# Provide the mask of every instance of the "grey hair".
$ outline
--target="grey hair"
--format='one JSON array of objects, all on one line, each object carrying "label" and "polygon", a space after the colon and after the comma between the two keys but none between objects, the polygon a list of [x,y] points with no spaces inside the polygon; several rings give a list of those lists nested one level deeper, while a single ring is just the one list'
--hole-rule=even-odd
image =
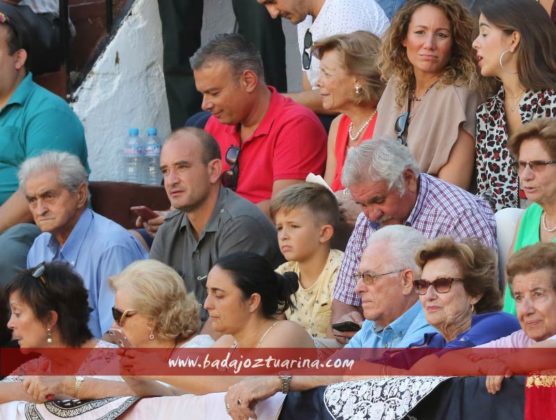
[{"label": "grey hair", "polygon": [[374,139],[369,141],[365,141],[357,147],[351,148],[348,153],[346,158],[342,175],[342,184],[348,188],[353,185],[363,182],[370,181],[376,182],[381,181],[386,181],[389,187],[397,189],[402,195],[405,190],[405,184],[403,174],[406,169],[412,170],[417,177],[420,172],[419,167],[407,147],[402,145],[397,140],[383,139]]},{"label": "grey hair", "polygon": [[210,41],[205,45],[198,49],[190,59],[190,63],[193,70],[198,70],[212,61],[219,60],[227,61],[235,75],[239,75],[247,70],[251,70],[258,76],[260,80],[264,80],[264,69],[261,57],[255,46],[241,35],[236,33],[230,34],[218,34]]},{"label": "grey hair", "polygon": [[88,178],[88,174],[77,156],[64,152],[47,152],[38,156],[27,159],[22,163],[18,173],[19,184],[23,189],[28,179],[32,174],[41,173],[51,170],[57,170],[58,182],[67,189],[72,192],[77,191],[80,185],[87,182]]},{"label": "grey hair", "polygon": [[399,268],[409,268],[415,273],[420,273],[421,269],[416,262],[415,257],[418,251],[425,244],[427,240],[421,232],[412,227],[403,225],[388,225],[374,232],[369,238],[367,248],[374,244],[381,242],[386,242],[389,246],[388,258],[393,261],[393,265],[392,269]]}]

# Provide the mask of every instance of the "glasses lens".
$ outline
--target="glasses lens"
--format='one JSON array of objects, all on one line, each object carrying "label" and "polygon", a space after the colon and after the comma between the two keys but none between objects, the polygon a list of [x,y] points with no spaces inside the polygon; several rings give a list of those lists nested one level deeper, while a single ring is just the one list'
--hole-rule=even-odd
[{"label": "glasses lens", "polygon": [[309,53],[305,51],[303,54],[302,59],[302,63],[304,71],[305,70],[309,70],[311,66],[311,57],[312,57]]},{"label": "glasses lens", "polygon": [[403,134],[406,129],[408,114],[407,112],[403,112],[397,119],[395,123],[395,131],[398,136],[402,134]]},{"label": "glasses lens", "polygon": [[234,165],[237,163],[240,151],[239,147],[234,146],[230,146],[227,151],[226,154],[226,162],[230,165]]},{"label": "glasses lens", "polygon": [[310,49],[313,43],[312,38],[312,34],[309,29],[308,29],[305,34],[304,39],[304,49]]},{"label": "glasses lens", "polygon": [[117,325],[121,325],[121,321],[123,314],[124,313],[115,307],[112,307],[112,312],[113,318]]},{"label": "glasses lens", "polygon": [[238,169],[236,165],[229,170],[225,171],[222,175],[222,184],[226,187],[234,191],[235,191],[237,187],[238,177]]},{"label": "glasses lens", "polygon": [[414,288],[418,294],[423,295],[425,294],[428,288],[429,284],[427,281],[423,280],[414,280],[413,282]]},{"label": "glasses lens", "polygon": [[439,278],[432,282],[434,288],[436,292],[441,293],[446,293],[450,291],[452,283],[454,279],[450,278]]}]

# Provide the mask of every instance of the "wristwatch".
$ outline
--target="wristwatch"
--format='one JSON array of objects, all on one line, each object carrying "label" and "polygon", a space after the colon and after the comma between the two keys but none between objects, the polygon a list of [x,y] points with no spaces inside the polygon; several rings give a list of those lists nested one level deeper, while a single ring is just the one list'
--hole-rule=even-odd
[{"label": "wristwatch", "polygon": [[281,392],[285,394],[286,394],[290,391],[290,387],[292,379],[292,375],[286,374],[279,374],[279,378],[281,382]]},{"label": "wristwatch", "polygon": [[76,376],[75,379],[74,397],[77,399],[79,399],[79,393],[82,382],[84,382],[85,378],[84,376]]}]

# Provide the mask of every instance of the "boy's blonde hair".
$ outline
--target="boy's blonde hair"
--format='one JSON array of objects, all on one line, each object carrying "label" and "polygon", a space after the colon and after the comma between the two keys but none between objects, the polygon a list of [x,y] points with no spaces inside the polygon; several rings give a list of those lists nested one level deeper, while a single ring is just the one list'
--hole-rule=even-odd
[{"label": "boy's blonde hair", "polygon": [[315,222],[323,225],[328,224],[335,228],[339,224],[340,214],[338,203],[334,194],[328,188],[315,183],[307,182],[293,185],[279,192],[276,197],[272,199],[270,206],[270,213],[272,220],[275,220],[276,214],[280,211],[288,212],[305,206],[315,217]]}]

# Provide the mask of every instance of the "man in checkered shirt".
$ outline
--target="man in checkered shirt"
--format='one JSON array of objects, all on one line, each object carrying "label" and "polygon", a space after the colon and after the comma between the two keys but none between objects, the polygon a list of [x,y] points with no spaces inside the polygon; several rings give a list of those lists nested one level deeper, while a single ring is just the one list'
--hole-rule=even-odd
[{"label": "man in checkered shirt", "polygon": [[[360,324],[364,321],[360,311],[361,301],[355,290],[354,274],[358,269],[361,257],[370,236],[381,227],[386,225],[401,224],[414,227],[430,239],[446,235],[459,239],[470,237],[476,237],[489,247],[496,248],[496,230],[493,212],[485,201],[460,188],[424,173],[420,173],[419,167],[406,147],[393,140],[372,140],[350,150],[346,160],[342,177],[342,182],[349,190],[355,202],[362,206],[362,212],[358,217],[352,234],[347,245],[334,292],[332,323],[351,320]],[[334,330],[334,334],[340,343],[345,343],[354,333],[344,333]]]}]

